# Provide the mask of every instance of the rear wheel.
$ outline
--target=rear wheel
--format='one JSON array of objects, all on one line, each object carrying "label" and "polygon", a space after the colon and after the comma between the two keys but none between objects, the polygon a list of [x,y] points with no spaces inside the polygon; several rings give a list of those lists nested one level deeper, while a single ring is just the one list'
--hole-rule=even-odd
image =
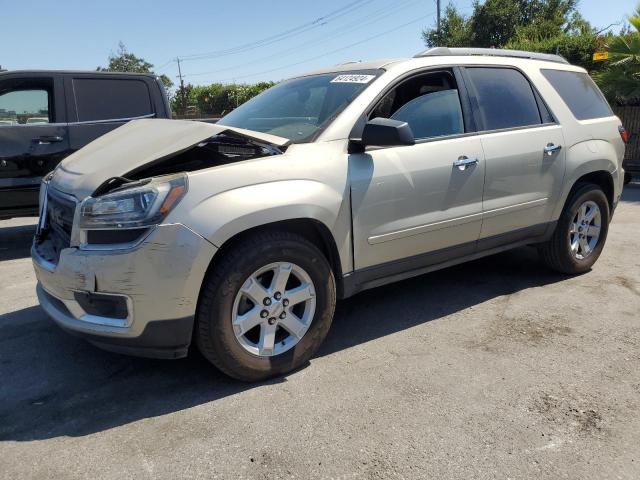
[{"label": "rear wheel", "polygon": [[610,214],[608,201],[602,189],[595,184],[580,184],[567,203],[559,219],[551,239],[542,246],[540,250],[545,263],[553,269],[566,274],[576,274],[588,271],[599,257],[604,246],[608,230]]},{"label": "rear wheel", "polygon": [[331,268],[321,251],[302,237],[285,232],[267,232],[252,237],[228,251],[205,280],[196,319],[196,340],[203,355],[221,370],[230,376],[245,381],[255,381],[286,373],[306,363],[325,338],[332,320],[336,299],[335,281]]}]

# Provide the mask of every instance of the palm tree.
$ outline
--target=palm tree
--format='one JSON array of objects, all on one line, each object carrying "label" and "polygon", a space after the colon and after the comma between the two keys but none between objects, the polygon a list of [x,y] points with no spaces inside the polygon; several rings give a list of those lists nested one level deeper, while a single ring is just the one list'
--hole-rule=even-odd
[{"label": "palm tree", "polygon": [[640,3],[633,14],[627,18],[635,31],[623,32],[605,43],[609,54],[610,68],[598,73],[595,77],[603,92],[609,100],[620,102],[636,101],[640,99]]}]

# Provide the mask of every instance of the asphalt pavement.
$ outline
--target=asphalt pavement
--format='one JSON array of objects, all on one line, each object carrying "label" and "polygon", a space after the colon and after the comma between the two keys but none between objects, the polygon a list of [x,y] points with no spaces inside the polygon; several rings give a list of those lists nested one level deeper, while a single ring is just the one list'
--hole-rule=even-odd
[{"label": "asphalt pavement", "polygon": [[34,276],[28,254],[35,219],[0,221],[0,479],[246,478],[353,479],[491,479],[640,479],[640,184],[629,185],[615,214],[604,253],[591,272],[574,278],[555,274],[541,265],[533,248],[522,248],[363,293],[338,304],[337,315],[325,345],[306,367],[284,378],[257,384],[243,384],[224,377],[197,354],[178,362],[140,359],[104,352],[58,329],[37,305]]}]

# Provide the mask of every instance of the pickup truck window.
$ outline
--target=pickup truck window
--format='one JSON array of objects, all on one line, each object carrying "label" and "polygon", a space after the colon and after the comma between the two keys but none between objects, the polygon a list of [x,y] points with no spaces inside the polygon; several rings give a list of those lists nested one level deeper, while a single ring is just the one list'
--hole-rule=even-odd
[{"label": "pickup truck window", "polygon": [[131,79],[74,78],[73,87],[76,102],[78,118],[80,122],[131,118],[147,115],[154,113],[148,88],[144,81]]},{"label": "pickup truck window", "polygon": [[35,124],[50,123],[51,119],[49,112],[50,99],[49,92],[43,89],[30,89],[28,90],[13,90],[0,94],[0,126],[4,126],[20,124]]}]

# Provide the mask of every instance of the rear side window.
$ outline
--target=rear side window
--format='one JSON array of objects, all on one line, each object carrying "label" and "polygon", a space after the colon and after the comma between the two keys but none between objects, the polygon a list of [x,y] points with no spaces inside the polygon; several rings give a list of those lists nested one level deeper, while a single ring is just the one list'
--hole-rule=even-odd
[{"label": "rear side window", "polygon": [[607,117],[614,115],[606,100],[593,81],[586,73],[546,69],[542,69],[542,73],[561,97],[576,119],[583,120]]},{"label": "rear side window", "polygon": [[78,121],[92,121],[129,118],[143,116],[153,113],[149,91],[147,85],[142,80],[120,79],[77,78],[72,81],[76,102],[78,117]]},{"label": "rear side window", "polygon": [[485,130],[493,130],[542,124],[536,100],[531,86],[526,78],[516,70],[505,68],[466,68],[467,73],[471,81],[478,103],[480,118]]}]

